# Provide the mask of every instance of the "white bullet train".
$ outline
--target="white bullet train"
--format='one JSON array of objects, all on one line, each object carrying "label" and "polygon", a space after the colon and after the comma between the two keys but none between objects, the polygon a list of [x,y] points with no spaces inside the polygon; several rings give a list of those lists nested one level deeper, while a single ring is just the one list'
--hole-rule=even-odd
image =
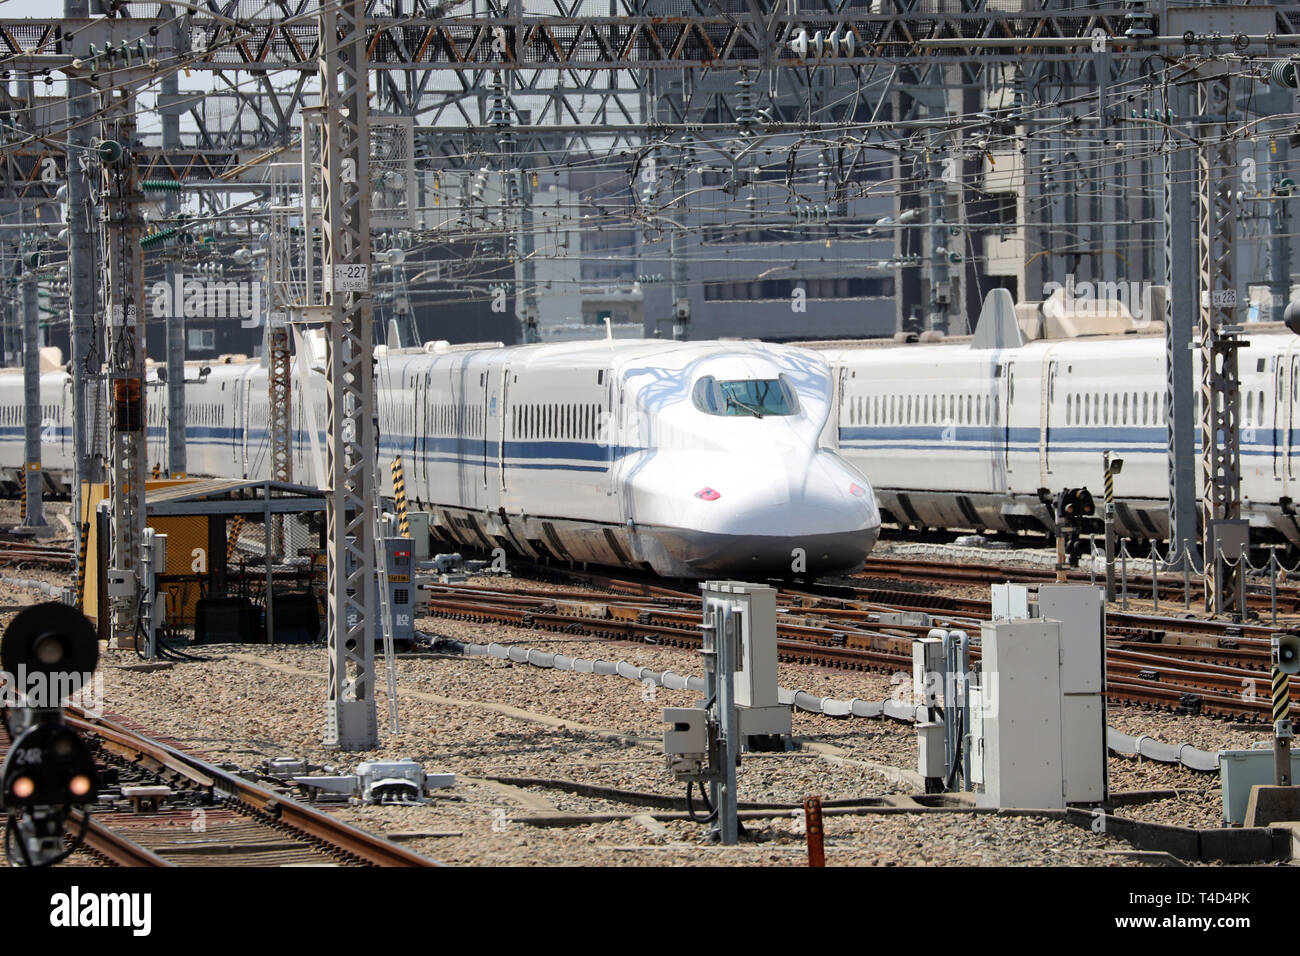
[{"label": "white bullet train", "polygon": [[[424,349],[377,350],[381,491],[393,495],[389,462],[401,453],[408,496],[415,508],[432,512],[435,533],[449,544],[570,561],[649,569],[668,577],[812,575],[859,568],[877,539],[880,519],[868,479],[825,446],[834,441],[831,369],[811,351],[754,342],[601,341],[514,347],[428,345]],[[267,369],[255,361],[187,365],[187,465],[190,475],[263,478],[268,472]],[[293,409],[295,480],[323,486],[324,381],[318,364],[309,374],[312,402],[306,404],[296,366]],[[61,371],[42,377],[46,421],[45,466],[55,474],[70,467],[69,383]],[[16,473],[22,466],[21,373],[0,372],[0,465]],[[149,387],[150,463],[165,461],[164,387]]]},{"label": "white bullet train", "polygon": [[[1018,343],[1013,347],[989,347],[978,332],[973,341],[821,350],[836,375],[839,453],[871,478],[884,521],[913,528],[1043,532],[1053,529],[1052,496],[1063,490],[1086,487],[1096,496],[1099,515],[1105,450],[1124,460],[1115,481],[1118,532],[1144,540],[1165,540],[1169,534],[1165,339],[1160,333]],[[1241,494],[1254,539],[1300,544],[1295,502],[1300,496],[1300,338],[1280,325],[1248,329],[1248,345],[1239,352],[1241,391]]]}]

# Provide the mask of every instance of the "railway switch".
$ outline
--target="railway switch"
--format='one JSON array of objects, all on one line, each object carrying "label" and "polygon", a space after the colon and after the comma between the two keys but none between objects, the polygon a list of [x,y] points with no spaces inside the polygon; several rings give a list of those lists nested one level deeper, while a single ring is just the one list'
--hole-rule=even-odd
[{"label": "railway switch", "polygon": [[[290,778],[294,784],[313,790],[336,794],[354,804],[377,805],[421,805],[429,802],[428,790],[453,787],[455,774],[443,773],[426,773],[418,762],[409,758],[389,761],[368,761],[358,764],[356,773],[351,775],[295,775]],[[292,761],[283,765],[292,768]]]}]

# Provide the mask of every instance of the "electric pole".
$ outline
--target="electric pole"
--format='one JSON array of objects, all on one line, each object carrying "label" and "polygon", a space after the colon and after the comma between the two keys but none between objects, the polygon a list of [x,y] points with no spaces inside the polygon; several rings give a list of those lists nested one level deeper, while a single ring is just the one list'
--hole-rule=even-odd
[{"label": "electric pole", "polygon": [[104,135],[98,151],[102,166],[102,218],[107,265],[107,369],[109,410],[108,421],[110,462],[111,538],[107,587],[112,614],[112,635],[116,647],[134,647],[138,614],[139,566],[145,517],[145,486],[147,443],[145,389],[145,343],[141,206],[142,198],[135,155],[135,100],[132,93],[104,92]]},{"label": "electric pole", "polygon": [[347,750],[368,750],[379,745],[373,669],[375,629],[375,471],[377,463],[377,430],[374,415],[374,342],[371,288],[369,141],[368,136],[368,79],[364,0],[345,0],[340,5],[321,7],[321,81],[324,118],[323,219],[323,293],[329,321],[326,367],[327,467],[329,486],[326,500],[328,596],[327,627],[330,662],[324,745]]}]

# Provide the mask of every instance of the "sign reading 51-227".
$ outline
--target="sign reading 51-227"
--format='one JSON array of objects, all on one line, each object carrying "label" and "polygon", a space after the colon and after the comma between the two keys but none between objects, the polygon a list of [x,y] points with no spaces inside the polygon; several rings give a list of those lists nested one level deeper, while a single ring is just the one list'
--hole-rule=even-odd
[{"label": "sign reading 51-227", "polygon": [[332,288],[327,291],[342,293],[364,293],[370,291],[369,266],[361,264],[346,264],[333,266]]}]

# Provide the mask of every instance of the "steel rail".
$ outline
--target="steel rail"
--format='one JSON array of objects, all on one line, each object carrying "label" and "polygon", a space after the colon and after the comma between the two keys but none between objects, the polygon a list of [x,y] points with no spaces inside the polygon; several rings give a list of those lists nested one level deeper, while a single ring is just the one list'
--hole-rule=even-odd
[{"label": "steel rail", "polygon": [[229,773],[183,751],[134,732],[104,717],[92,717],[76,708],[68,708],[67,723],[75,729],[97,736],[118,753],[150,761],[179,773],[201,786],[211,786],[215,795],[227,797],[269,819],[329,847],[372,865],[425,867],[440,864],[336,818]]},{"label": "steel rail", "polygon": [[[602,602],[589,599],[575,602],[559,614],[554,603],[525,607],[517,600],[497,604],[483,592],[470,592],[455,600],[441,597],[430,601],[431,614],[565,632],[644,641],[688,648],[700,646],[698,611],[640,606],[621,607],[618,599]],[[1266,674],[1215,663],[1192,666],[1184,659],[1160,656],[1154,649],[1162,645],[1144,645],[1142,650],[1109,647],[1107,657],[1108,697],[1168,708],[1255,719],[1264,714],[1264,706],[1240,691],[1251,682],[1267,680]],[[902,636],[885,631],[849,626],[838,616],[827,627],[778,620],[778,657],[783,662],[840,669],[888,672],[910,670],[912,633]],[[787,613],[815,617],[819,609],[802,607]],[[634,612],[635,618],[621,616],[619,611]]]},{"label": "steel rail", "polygon": [[[116,831],[104,826],[96,816],[91,814],[87,823],[83,846],[119,866],[132,867],[175,868],[174,864]],[[74,835],[79,833],[85,817],[84,812],[73,809],[66,824],[66,832]]]}]

